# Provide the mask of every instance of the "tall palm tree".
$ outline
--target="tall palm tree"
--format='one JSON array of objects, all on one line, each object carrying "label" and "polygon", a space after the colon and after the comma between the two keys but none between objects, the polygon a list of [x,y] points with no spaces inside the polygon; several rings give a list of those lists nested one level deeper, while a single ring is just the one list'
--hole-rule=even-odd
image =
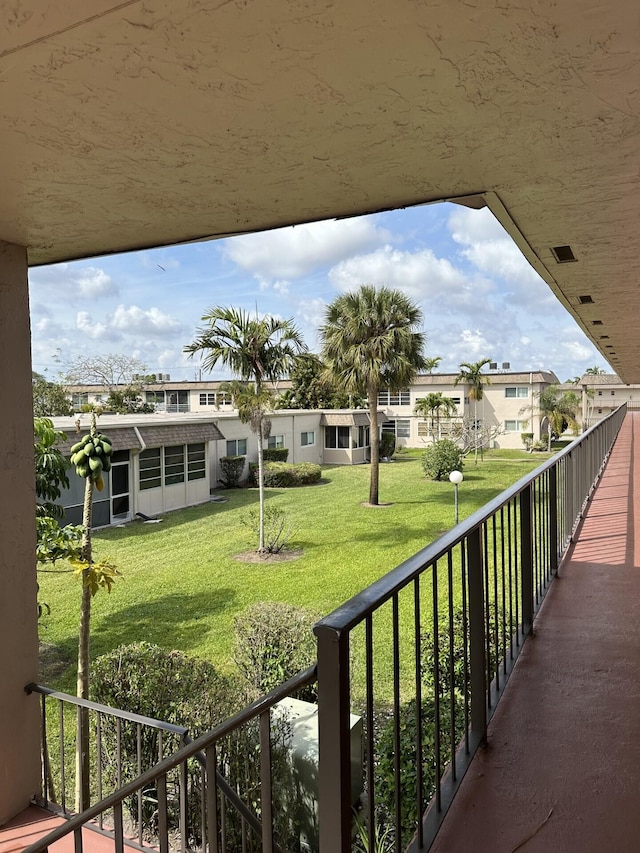
[{"label": "tall palm tree", "polygon": [[442,360],[443,357],[437,356],[435,357],[429,357],[425,359],[425,365],[424,369],[430,374],[436,369]]},{"label": "tall palm tree", "polygon": [[551,452],[551,442],[553,433],[560,437],[568,425],[576,434],[579,428],[576,418],[580,407],[580,398],[572,391],[561,392],[557,386],[551,385],[540,391],[536,398],[540,412],[547,420],[548,444],[548,451]]},{"label": "tall palm tree", "polygon": [[588,368],[584,371],[586,375],[605,375],[605,370],[596,365]]},{"label": "tall palm tree", "polygon": [[236,387],[241,420],[245,417],[258,437],[259,533],[258,553],[264,553],[264,442],[271,424],[266,416],[271,404],[271,397],[264,382],[275,382],[289,373],[299,355],[307,349],[292,319],[284,320],[268,316],[263,318],[253,317],[241,309],[214,307],[201,318],[208,326],[197,330],[196,339],[183,350],[191,357],[197,353],[203,353],[202,367],[210,372],[218,362],[230,369],[237,379],[253,385],[252,393],[241,395]]},{"label": "tall palm tree", "polygon": [[425,337],[423,332],[416,330],[422,325],[422,311],[398,289],[363,285],[356,291],[340,295],[326,308],[324,325],[321,326],[322,356],[331,378],[348,391],[366,395],[369,408],[371,455],[369,501],[371,505],[378,505],[379,479],[379,433],[377,408],[379,391],[383,387],[393,391],[399,391],[411,384],[417,373],[425,368],[423,352]]},{"label": "tall palm tree", "polygon": [[[484,386],[490,384],[490,378],[482,373],[483,368],[492,361],[486,358],[473,363],[469,362],[462,362],[459,366],[460,370],[457,376],[454,380],[454,386],[462,382],[470,386],[468,397],[474,401],[474,431],[478,430],[477,409],[477,402],[483,399],[484,393]],[[478,452],[477,441],[475,442],[475,462],[477,465]]]},{"label": "tall palm tree", "polygon": [[446,418],[458,410],[454,399],[444,396],[441,391],[428,393],[424,398],[418,398],[414,407],[414,413],[425,418],[431,416],[431,431],[434,438],[434,414],[437,428],[437,437],[440,438],[440,419],[443,414]]}]

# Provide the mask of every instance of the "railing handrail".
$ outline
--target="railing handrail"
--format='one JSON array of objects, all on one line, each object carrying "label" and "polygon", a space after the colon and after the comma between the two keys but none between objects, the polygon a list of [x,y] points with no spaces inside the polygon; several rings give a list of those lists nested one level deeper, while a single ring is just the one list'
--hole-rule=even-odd
[{"label": "railing handrail", "polygon": [[25,688],[27,694],[36,693],[80,707],[129,721],[183,736],[187,734],[189,728],[169,723],[165,721],[126,711],[113,707],[87,700],[34,683],[30,683]]},{"label": "railing handrail", "polygon": [[625,404],[623,404],[536,468],[463,521],[446,532],[427,546],[378,579],[318,622],[314,628],[329,628],[337,632],[349,631],[362,621],[376,609],[390,599],[424,570],[425,566],[434,563],[449,550],[454,547],[488,519],[516,497],[548,470],[557,465],[559,461],[570,454],[606,421],[614,417]]},{"label": "railing handrail", "polygon": [[[314,682],[317,677],[317,666],[315,664],[291,678],[220,724],[179,749],[176,753],[162,760],[134,779],[89,808],[77,814],[36,842],[26,847],[23,853],[38,853],[72,832],[79,829],[102,813],[114,807],[198,753],[203,751],[244,724],[268,711],[278,702],[287,697],[297,690]],[[77,697],[69,697],[77,701]]]}]

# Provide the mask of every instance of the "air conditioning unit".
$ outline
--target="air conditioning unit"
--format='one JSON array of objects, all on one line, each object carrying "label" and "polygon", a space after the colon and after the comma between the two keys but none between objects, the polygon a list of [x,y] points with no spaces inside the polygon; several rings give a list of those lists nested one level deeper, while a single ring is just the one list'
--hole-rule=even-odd
[{"label": "air conditioning unit", "polygon": [[158,376],[158,380],[161,381],[169,381],[170,379],[170,374],[166,373],[159,373]]},{"label": "air conditioning unit", "polygon": [[490,362],[489,367],[490,370],[497,370],[498,368],[498,364],[495,362]]},{"label": "air conditioning unit", "polygon": [[509,370],[510,368],[510,362],[503,362],[502,365],[502,369],[505,370]]}]

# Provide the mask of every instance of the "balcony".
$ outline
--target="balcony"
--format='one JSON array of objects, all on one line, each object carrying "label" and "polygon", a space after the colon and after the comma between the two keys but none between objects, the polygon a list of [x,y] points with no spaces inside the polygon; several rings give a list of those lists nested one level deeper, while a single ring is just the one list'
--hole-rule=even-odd
[{"label": "balcony", "polygon": [[[211,851],[306,849],[346,853],[352,849],[353,784],[350,715],[355,706],[363,721],[364,795],[356,804],[363,827],[381,827],[383,814],[393,851],[591,851],[636,849],[640,820],[635,804],[640,753],[639,684],[634,665],[640,583],[634,533],[634,492],[640,482],[634,463],[640,440],[635,416],[622,407],[549,462],[316,625],[318,664],[192,743],[186,731],[173,731],[175,747],[161,749],[154,764],[145,770],[137,753],[138,777],[120,778],[112,793],[97,789],[95,804],[28,849],[34,853],[73,832],[77,849],[92,849],[85,827],[92,821],[115,832],[115,849],[120,852],[127,840],[145,844],[138,815],[150,791],[157,810],[157,844],[162,852],[207,843]],[[307,799],[307,829],[282,840],[274,769],[274,708],[282,699],[317,681],[319,714],[318,811]],[[142,728],[167,725],[93,705],[97,732],[106,731],[108,719],[118,756],[126,736],[142,742]],[[252,732],[253,780],[250,792],[231,773],[225,740],[241,730]],[[385,765],[376,709],[383,697],[390,699],[391,792],[386,803],[376,783]],[[47,702],[64,706],[81,702],[37,688],[43,702],[43,731],[53,715],[44,713]],[[422,709],[407,745],[404,713],[413,706]],[[380,683],[380,658],[392,660],[393,684]],[[44,772],[42,805],[49,805],[49,773]],[[196,792],[200,805],[192,815],[188,804]],[[93,763],[99,776],[103,763],[99,750]],[[132,829],[122,820],[127,808]],[[14,841],[13,851],[27,846]]]}]

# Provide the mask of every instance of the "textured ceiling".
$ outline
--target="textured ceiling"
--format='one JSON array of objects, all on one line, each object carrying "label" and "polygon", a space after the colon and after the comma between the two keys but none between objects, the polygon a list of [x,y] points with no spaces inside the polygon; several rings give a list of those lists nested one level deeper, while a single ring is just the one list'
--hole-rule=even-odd
[{"label": "textured ceiling", "polygon": [[[95,0],[23,0],[4,10],[0,31],[0,239],[27,246],[32,265],[473,195],[473,204],[488,203],[541,274],[626,382],[640,382],[639,253],[636,234],[640,211],[640,14],[637,3],[529,2],[524,9],[506,3],[400,0],[280,0],[199,2],[195,0],[138,0],[116,4]],[[550,248],[570,244],[577,262],[558,264]]]}]

